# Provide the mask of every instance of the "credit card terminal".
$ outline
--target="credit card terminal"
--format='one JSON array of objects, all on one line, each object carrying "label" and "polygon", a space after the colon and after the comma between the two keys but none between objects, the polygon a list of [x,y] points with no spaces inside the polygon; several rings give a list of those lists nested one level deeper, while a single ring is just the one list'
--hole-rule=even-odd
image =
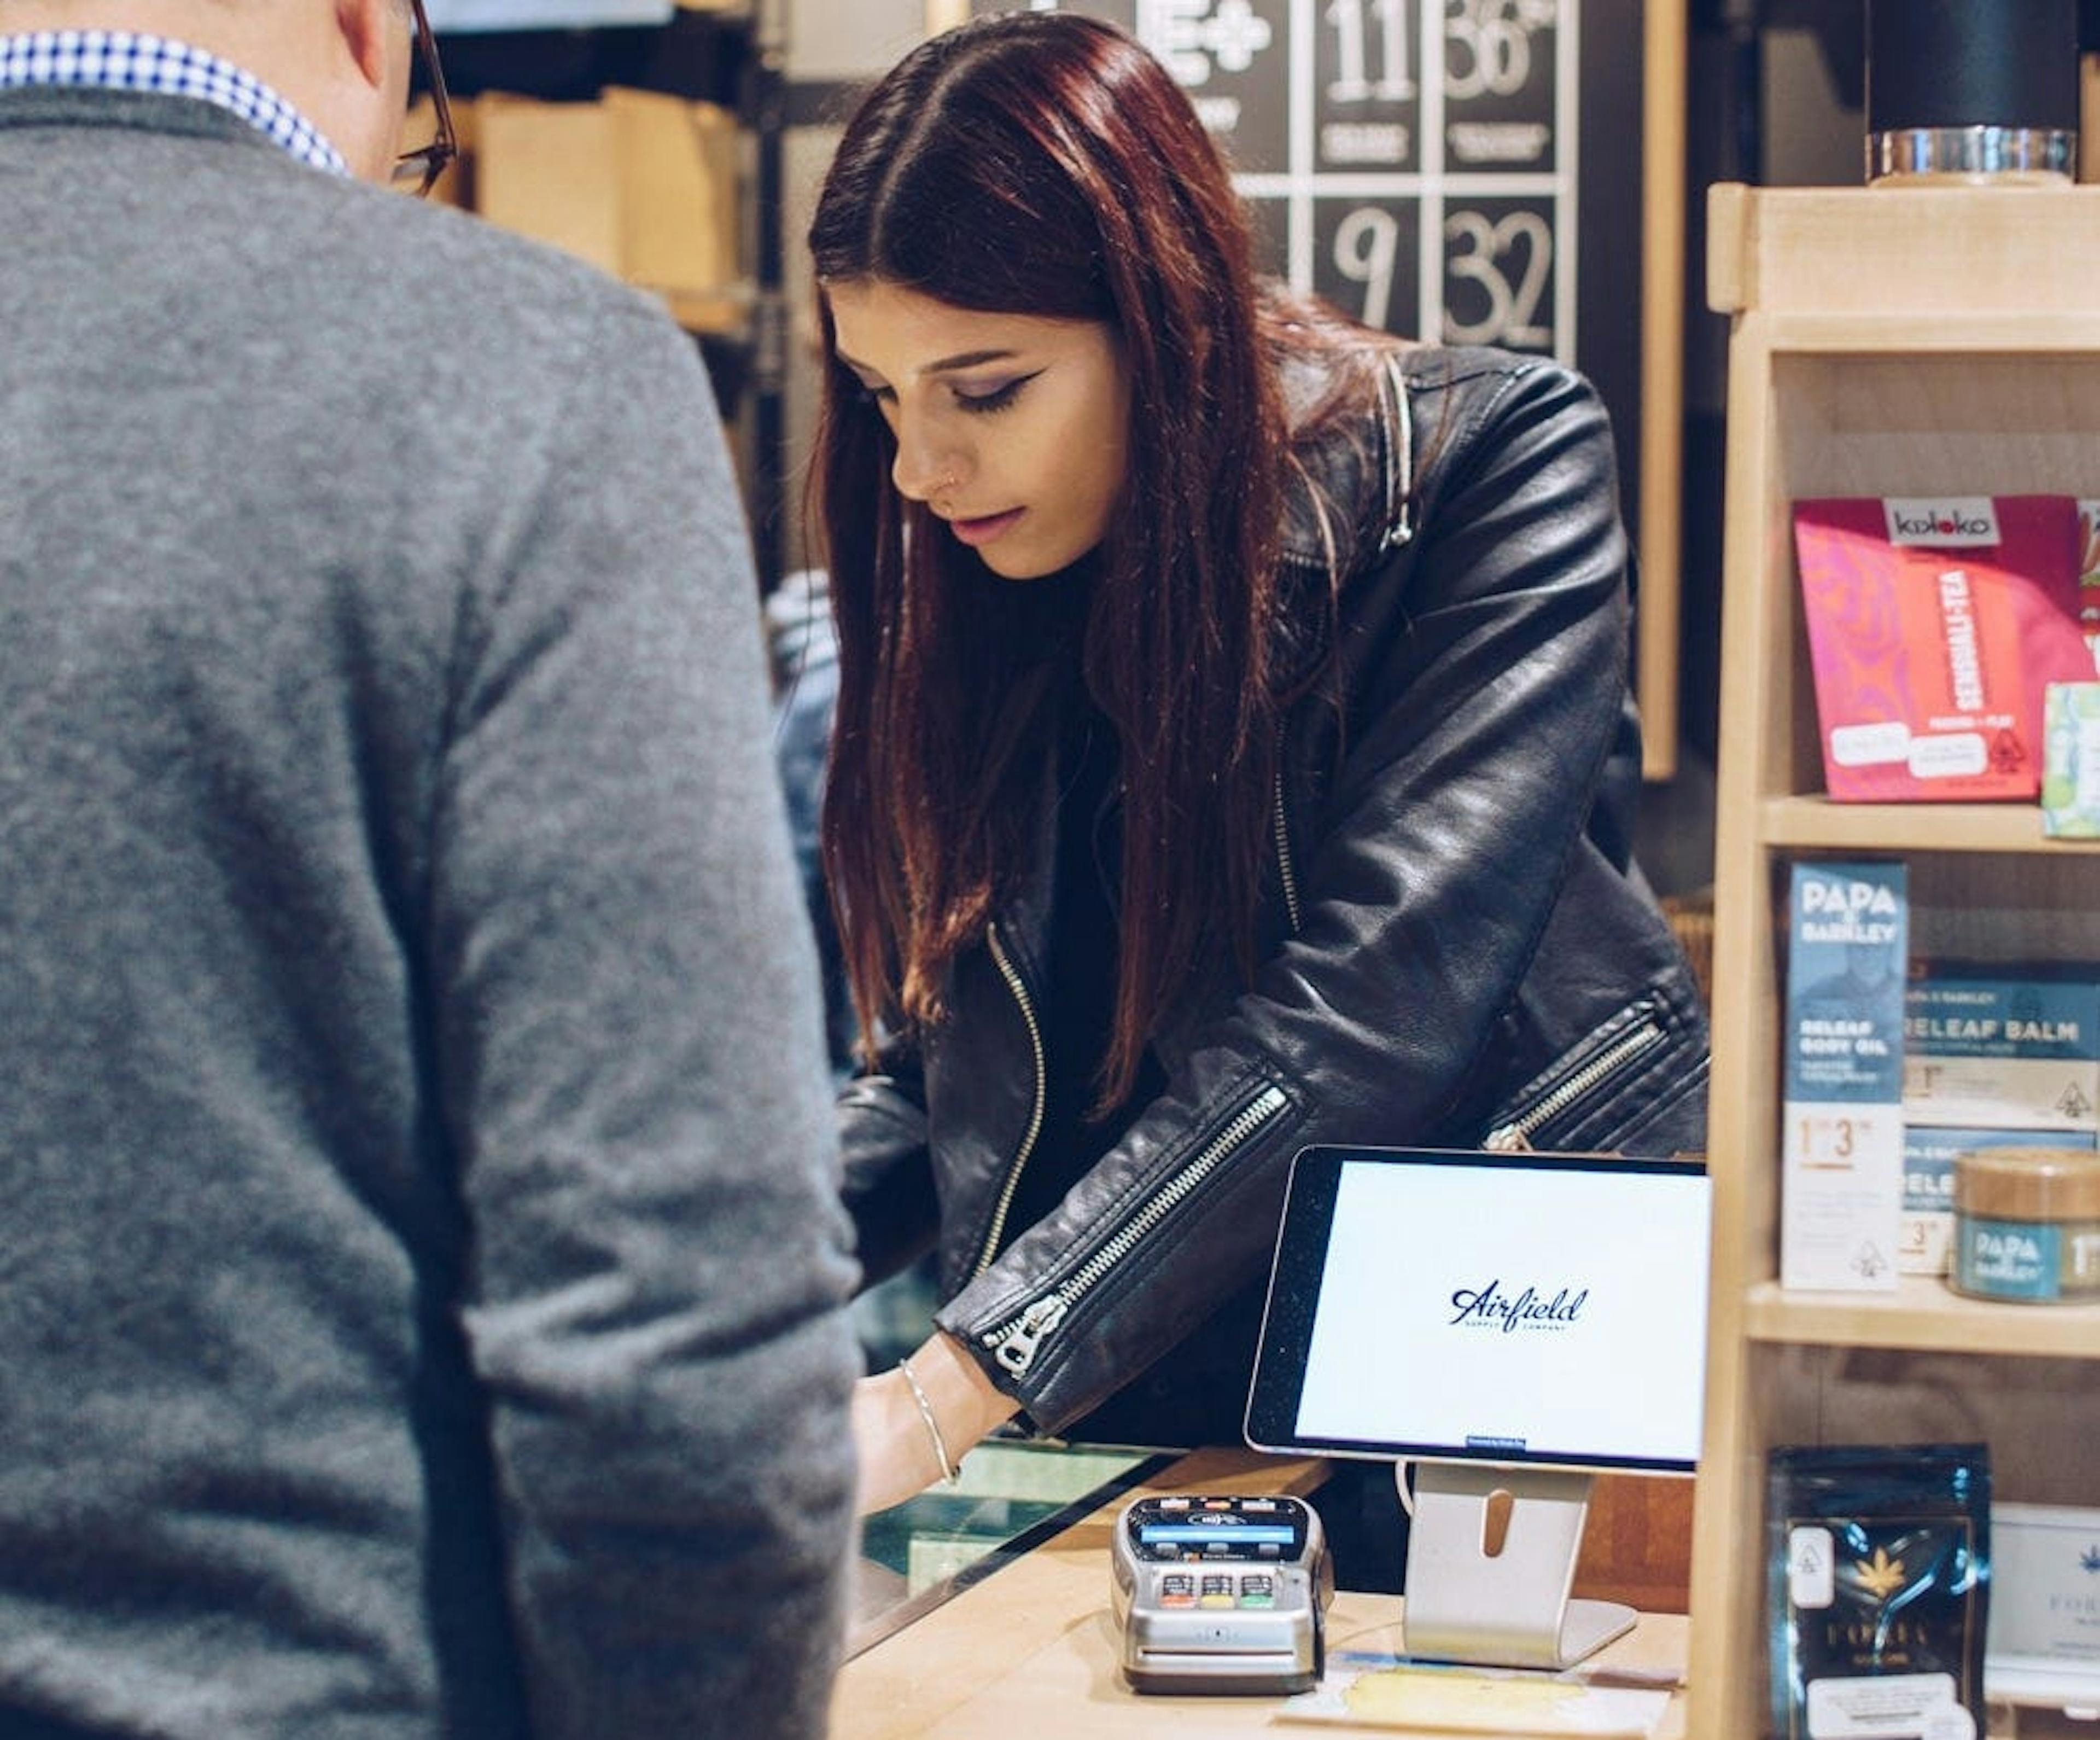
[{"label": "credit card terminal", "polygon": [[1324,1669],[1324,1619],[1334,1589],[1318,1515],[1296,1498],[1150,1495],[1130,1501],[1118,1515],[1112,1548],[1114,1604],[1122,1636],[1122,1667],[1130,1685],[1137,1691],[1179,1694],[1291,1694],[1311,1689]]}]

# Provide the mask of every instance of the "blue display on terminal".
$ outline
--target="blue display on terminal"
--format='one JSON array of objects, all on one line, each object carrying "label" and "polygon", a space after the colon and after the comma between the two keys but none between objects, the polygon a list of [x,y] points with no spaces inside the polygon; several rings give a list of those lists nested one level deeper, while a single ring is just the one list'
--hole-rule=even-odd
[{"label": "blue display on terminal", "polygon": [[1145,1545],[1187,1545],[1233,1548],[1271,1544],[1289,1546],[1296,1536],[1290,1526],[1236,1523],[1229,1525],[1180,1523],[1145,1523],[1140,1526],[1140,1541]]}]

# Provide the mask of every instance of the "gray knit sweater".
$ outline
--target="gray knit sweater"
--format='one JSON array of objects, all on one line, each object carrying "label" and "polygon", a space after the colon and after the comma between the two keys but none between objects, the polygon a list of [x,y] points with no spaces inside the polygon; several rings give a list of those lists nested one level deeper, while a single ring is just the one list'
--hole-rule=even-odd
[{"label": "gray knit sweater", "polygon": [[0,93],[0,1733],[324,1740],[814,1734],[821,1730],[850,1541],[849,1231],[840,1210],[815,974],[769,757],[757,600],[730,467],[692,344],[642,296],[468,218],[303,168],[236,120],[180,98]]}]

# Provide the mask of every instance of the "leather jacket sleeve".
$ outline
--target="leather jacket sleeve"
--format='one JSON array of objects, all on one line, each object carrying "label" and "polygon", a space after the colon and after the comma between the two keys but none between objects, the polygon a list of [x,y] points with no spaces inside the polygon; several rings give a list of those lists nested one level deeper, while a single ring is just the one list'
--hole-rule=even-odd
[{"label": "leather jacket sleeve", "polygon": [[[1476,1097],[1548,922],[1580,862],[1596,855],[1586,827],[1625,709],[1630,603],[1608,427],[1601,404],[1579,376],[1546,360],[1483,351],[1425,351],[1410,362],[1414,535],[1358,563],[1343,585],[1337,647],[1339,697],[1301,704],[1284,745],[1282,829],[1294,921],[1248,984],[1158,1042],[1170,1086],[1052,1212],[961,1285],[936,1320],[974,1349],[1038,1429],[1057,1431],[1130,1380],[1266,1270],[1290,1158],[1308,1142],[1474,1144],[1481,1133]],[[1601,1023],[1639,992],[1621,961],[1602,973],[1594,1017]],[[1660,925],[1643,893],[1612,874],[1630,909]],[[1595,924],[1607,961],[1616,911],[1599,910]]]},{"label": "leather jacket sleeve", "polygon": [[879,1068],[847,1083],[838,1099],[839,1127],[845,1161],[844,1199],[858,1232],[857,1254],[867,1285],[899,1273],[933,1246],[938,1229],[938,1206],[933,1181],[926,1116],[915,1059],[899,1049],[885,1057]]}]

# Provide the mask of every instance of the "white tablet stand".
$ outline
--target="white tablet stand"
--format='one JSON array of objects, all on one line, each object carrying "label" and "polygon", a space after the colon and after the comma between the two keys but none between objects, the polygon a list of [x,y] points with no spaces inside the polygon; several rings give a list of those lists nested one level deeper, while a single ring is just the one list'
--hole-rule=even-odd
[{"label": "white tablet stand", "polygon": [[1402,1626],[1405,1649],[1410,1657],[1480,1664],[1555,1669],[1568,1667],[1632,1628],[1636,1612],[1623,1604],[1569,1598],[1592,1477],[1579,1471],[1454,1463],[1417,1463],[1411,1504],[1406,1481],[1410,1463],[1394,1467],[1402,1504],[1411,1511]]}]

